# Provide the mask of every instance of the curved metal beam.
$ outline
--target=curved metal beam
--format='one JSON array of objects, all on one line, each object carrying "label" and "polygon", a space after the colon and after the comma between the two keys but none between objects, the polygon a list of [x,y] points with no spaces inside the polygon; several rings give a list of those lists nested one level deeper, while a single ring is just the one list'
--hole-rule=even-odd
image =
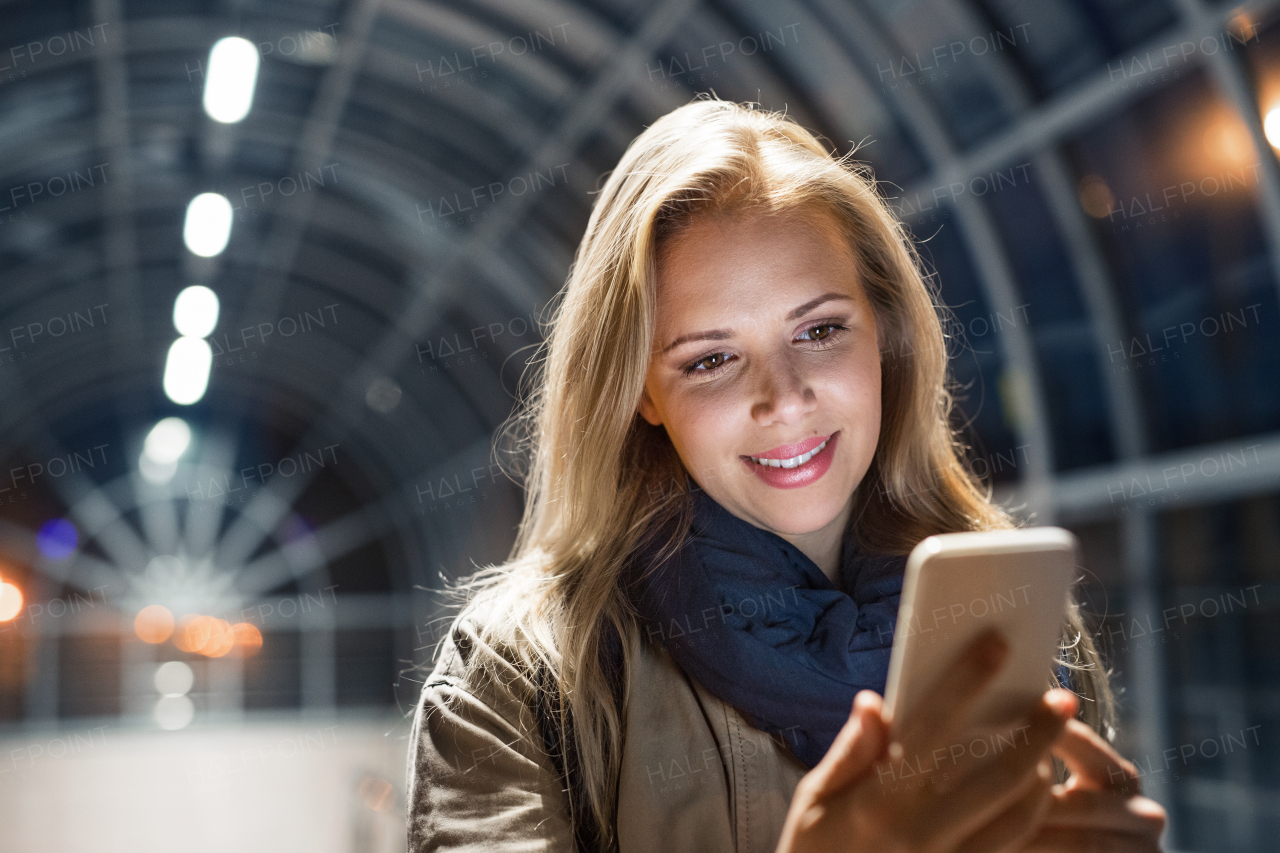
[{"label": "curved metal beam", "polygon": [[[1014,431],[1019,444],[1029,444],[1035,451],[1028,454],[1024,493],[1029,513],[1042,520],[1053,519],[1053,447],[1039,374],[1032,366],[1036,364],[1035,353],[1025,326],[1015,324],[1008,328],[1002,341],[1006,349],[1006,370],[1026,384],[1013,390],[1013,404],[1021,409]],[[1015,317],[1018,304],[1017,291],[1010,265],[989,213],[973,196],[965,194],[954,199],[960,233],[988,300],[995,312]],[[934,110],[914,89],[906,89],[889,105],[913,132],[933,168],[933,179],[957,160],[957,150]],[[827,0],[815,2],[855,48],[865,63],[877,68],[898,58],[886,46],[895,42],[880,23],[855,6]]]}]

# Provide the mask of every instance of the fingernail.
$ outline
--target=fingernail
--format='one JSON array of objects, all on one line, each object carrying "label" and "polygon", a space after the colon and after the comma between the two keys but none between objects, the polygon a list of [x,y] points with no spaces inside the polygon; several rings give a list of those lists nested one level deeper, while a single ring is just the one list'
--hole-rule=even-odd
[{"label": "fingernail", "polygon": [[1074,716],[1077,705],[1077,701],[1073,695],[1060,689],[1050,691],[1049,700],[1051,706],[1057,715],[1068,719]]}]

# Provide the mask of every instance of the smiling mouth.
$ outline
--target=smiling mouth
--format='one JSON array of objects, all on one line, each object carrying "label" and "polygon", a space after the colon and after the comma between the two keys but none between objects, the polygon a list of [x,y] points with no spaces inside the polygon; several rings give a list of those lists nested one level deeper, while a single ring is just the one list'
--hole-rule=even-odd
[{"label": "smiling mouth", "polygon": [[769,467],[782,468],[795,468],[805,464],[824,449],[831,440],[830,436],[820,444],[808,452],[788,459],[765,459],[748,456],[746,458],[757,464]]}]

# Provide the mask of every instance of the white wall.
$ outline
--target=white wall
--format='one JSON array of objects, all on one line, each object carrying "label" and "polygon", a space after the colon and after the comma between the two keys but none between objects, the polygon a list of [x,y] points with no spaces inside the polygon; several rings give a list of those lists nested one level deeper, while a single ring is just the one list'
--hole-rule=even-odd
[{"label": "white wall", "polygon": [[229,853],[305,851],[309,853],[404,853],[404,783],[408,725],[398,718],[342,719],[326,721],[251,722],[240,726],[192,728],[175,732],[121,728],[117,721],[93,721],[49,731],[11,732],[0,738],[0,849],[17,853],[162,853]]}]

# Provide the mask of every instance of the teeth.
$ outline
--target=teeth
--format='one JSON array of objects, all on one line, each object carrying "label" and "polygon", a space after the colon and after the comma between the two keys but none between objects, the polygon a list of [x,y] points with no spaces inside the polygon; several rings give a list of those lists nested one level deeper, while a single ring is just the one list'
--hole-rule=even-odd
[{"label": "teeth", "polygon": [[794,468],[805,464],[824,449],[830,439],[828,438],[812,450],[808,452],[792,458],[783,460],[775,459],[764,459],[753,457],[749,457],[753,462],[771,467],[790,468]]}]

